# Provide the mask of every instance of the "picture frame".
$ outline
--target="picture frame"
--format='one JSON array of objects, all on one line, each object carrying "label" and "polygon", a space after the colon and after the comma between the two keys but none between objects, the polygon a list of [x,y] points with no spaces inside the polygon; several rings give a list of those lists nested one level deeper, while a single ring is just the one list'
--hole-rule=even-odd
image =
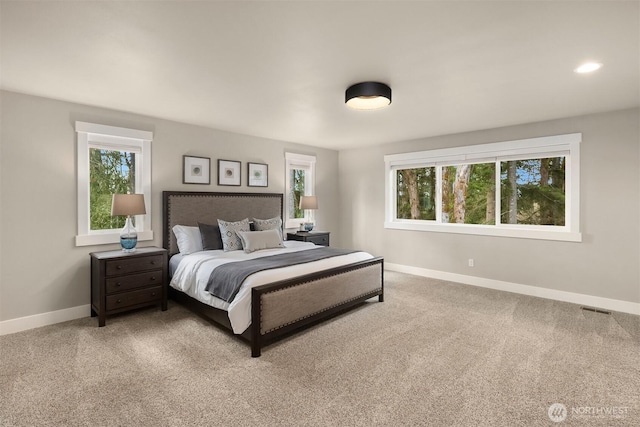
[{"label": "picture frame", "polygon": [[253,187],[268,187],[268,165],[266,164],[248,162],[248,176],[247,180],[248,186]]},{"label": "picture frame", "polygon": [[183,184],[201,184],[210,185],[210,158],[194,156],[183,155]]},{"label": "picture frame", "polygon": [[223,186],[241,186],[241,161],[236,161],[230,160],[218,159],[218,185]]}]

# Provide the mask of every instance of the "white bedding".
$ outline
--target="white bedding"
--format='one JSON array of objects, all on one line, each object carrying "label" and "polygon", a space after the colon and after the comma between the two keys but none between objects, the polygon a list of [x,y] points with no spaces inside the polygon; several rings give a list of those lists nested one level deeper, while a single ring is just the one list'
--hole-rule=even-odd
[{"label": "white bedding", "polygon": [[233,331],[236,335],[243,333],[251,323],[251,288],[257,286],[299,276],[364,260],[374,258],[369,254],[363,251],[293,266],[262,271],[249,276],[245,281],[233,301],[229,303],[215,297],[205,290],[210,274],[216,266],[231,262],[235,262],[283,253],[310,250],[321,247],[308,242],[290,241],[284,241],[285,248],[262,250],[247,254],[243,251],[235,251],[225,252],[221,250],[203,251],[181,256],[181,260],[173,275],[170,286],[208,305],[227,311]]}]

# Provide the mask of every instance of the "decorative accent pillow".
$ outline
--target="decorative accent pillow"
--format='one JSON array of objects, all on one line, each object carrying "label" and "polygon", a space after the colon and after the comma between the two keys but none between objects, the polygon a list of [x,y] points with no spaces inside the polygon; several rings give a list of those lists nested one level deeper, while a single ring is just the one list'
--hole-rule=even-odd
[{"label": "decorative accent pillow", "polygon": [[206,224],[198,222],[198,226],[201,236],[203,250],[216,250],[223,249],[223,245],[221,237],[220,229],[218,225],[214,225]]},{"label": "decorative accent pillow", "polygon": [[186,255],[203,250],[202,241],[199,228],[190,226],[175,225],[172,229],[174,233],[178,247],[180,253]]},{"label": "decorative accent pillow", "polygon": [[281,240],[283,239],[282,232],[282,218],[278,217],[267,219],[261,219],[253,218],[254,227],[256,231],[262,231],[275,229],[278,230]]},{"label": "decorative accent pillow", "polygon": [[245,254],[264,249],[275,248],[280,248],[284,247],[280,233],[275,228],[270,230],[260,231],[248,231],[250,232],[238,231],[237,234],[241,240]]},{"label": "decorative accent pillow", "polygon": [[229,222],[218,219],[218,223],[219,227],[224,251],[242,250],[242,243],[239,236],[237,234],[238,231],[250,231],[250,227],[248,217],[238,222]]}]

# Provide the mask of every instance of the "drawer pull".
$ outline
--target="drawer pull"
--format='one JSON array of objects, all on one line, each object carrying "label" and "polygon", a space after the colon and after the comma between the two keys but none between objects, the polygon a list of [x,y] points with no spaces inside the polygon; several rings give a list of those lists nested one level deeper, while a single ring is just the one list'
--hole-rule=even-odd
[{"label": "drawer pull", "polygon": [[122,268],[123,267],[119,265],[117,266],[116,267],[117,270],[121,270]]},{"label": "drawer pull", "polygon": [[151,261],[151,264],[154,265],[157,263],[155,261]]},{"label": "drawer pull", "polygon": [[154,292],[150,295],[155,296],[156,296],[156,293]]},{"label": "drawer pull", "polygon": [[150,281],[155,281],[156,279],[155,275],[154,277],[153,275],[150,279]]},{"label": "drawer pull", "polygon": [[115,302],[117,303],[121,303],[121,300],[119,299]]},{"label": "drawer pull", "polygon": [[121,285],[121,283],[120,282],[116,282],[115,285],[115,287],[120,287]]}]

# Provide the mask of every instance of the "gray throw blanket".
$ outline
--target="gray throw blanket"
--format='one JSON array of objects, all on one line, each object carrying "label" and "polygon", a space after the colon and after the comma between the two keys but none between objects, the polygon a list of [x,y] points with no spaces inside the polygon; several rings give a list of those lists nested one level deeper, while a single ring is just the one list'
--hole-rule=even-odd
[{"label": "gray throw blanket", "polygon": [[217,267],[212,271],[205,289],[214,296],[228,302],[233,301],[245,279],[249,276],[255,273],[266,270],[284,267],[306,263],[328,258],[358,252],[353,250],[344,250],[328,247],[324,247],[302,251],[269,256],[250,260],[234,262],[223,264]]}]

